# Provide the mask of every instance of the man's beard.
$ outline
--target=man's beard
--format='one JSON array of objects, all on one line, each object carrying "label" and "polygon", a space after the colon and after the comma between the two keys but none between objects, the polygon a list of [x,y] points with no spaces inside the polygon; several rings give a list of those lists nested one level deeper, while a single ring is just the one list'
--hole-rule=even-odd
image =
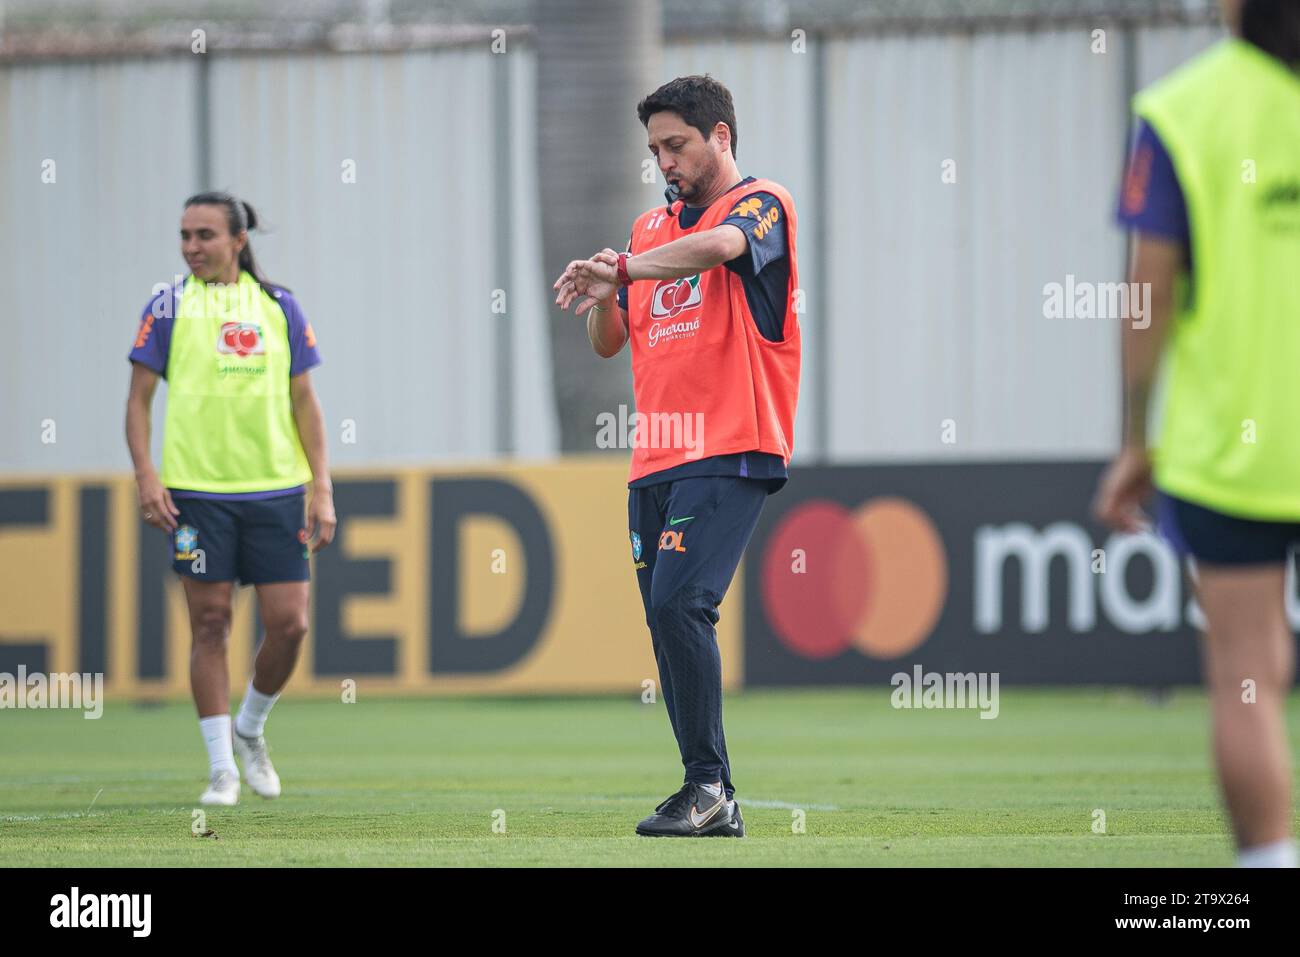
[{"label": "man's beard", "polygon": [[701,171],[692,183],[681,186],[680,193],[680,199],[690,204],[711,192],[716,185],[716,181],[720,173],[720,162],[713,156],[711,163]]}]

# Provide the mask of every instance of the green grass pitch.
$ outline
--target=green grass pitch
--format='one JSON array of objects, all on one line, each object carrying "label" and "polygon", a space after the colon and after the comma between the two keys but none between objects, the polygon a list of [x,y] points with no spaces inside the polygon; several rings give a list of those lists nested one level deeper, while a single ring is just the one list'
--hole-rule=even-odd
[{"label": "green grass pitch", "polygon": [[[266,730],[285,793],[276,801],[261,800],[245,786],[239,807],[204,809],[215,838],[192,835],[192,813],[206,778],[206,761],[191,705],[148,706],[110,702],[98,721],[72,711],[0,711],[0,862],[11,866],[488,865],[837,865],[1228,866],[1233,857],[1208,760],[1206,700],[1197,691],[1181,691],[1159,703],[1133,692],[1019,690],[1002,693],[1000,717],[985,721],[974,711],[895,711],[885,690],[764,691],[730,695],[724,704],[735,777],[750,836],[745,841],[638,839],[633,825],[680,784],[680,767],[662,704],[604,698],[366,698],[363,681],[358,704],[283,698]],[[1300,696],[1292,694],[1288,709],[1291,741],[1300,743]],[[1105,833],[1093,832],[1095,809],[1105,814]],[[504,812],[505,833],[492,830],[497,810]],[[795,833],[796,808],[804,812],[804,833]]]}]

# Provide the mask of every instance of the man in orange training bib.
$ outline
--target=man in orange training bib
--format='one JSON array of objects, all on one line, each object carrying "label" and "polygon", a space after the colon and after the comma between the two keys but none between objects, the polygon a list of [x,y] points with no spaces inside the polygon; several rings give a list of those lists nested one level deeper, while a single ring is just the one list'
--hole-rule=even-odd
[{"label": "man in orange training bib", "polygon": [[714,627],[722,601],[768,496],[786,484],[800,377],[801,335],[795,308],[797,219],[791,195],[776,182],[740,176],[736,162],[736,119],[730,91],[711,77],[690,76],[672,80],[641,101],[636,108],[667,186],[668,206],[649,210],[636,219],[626,251],[605,250],[590,259],[572,262],[555,284],[558,305],[586,315],[590,340],[597,355],[610,359],[630,340],[637,423],[629,481],[629,523],[631,550],[669,717],[685,769],[685,783],[635,829],[643,836],[744,836],[744,825],[734,792],[722,723],[721,664]]}]

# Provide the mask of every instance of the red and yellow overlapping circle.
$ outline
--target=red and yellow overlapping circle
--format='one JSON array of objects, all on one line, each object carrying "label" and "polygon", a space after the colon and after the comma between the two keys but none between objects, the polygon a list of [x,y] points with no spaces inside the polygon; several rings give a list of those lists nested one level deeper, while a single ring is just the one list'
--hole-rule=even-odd
[{"label": "red and yellow overlapping circle", "polygon": [[783,516],[768,541],[762,564],[762,598],[767,618],[783,644],[802,657],[815,660],[831,658],[851,648],[876,659],[895,659],[918,647],[930,634],[943,608],[948,586],[947,561],[941,538],[927,515],[904,498],[886,497],[869,500],[854,511],[822,498],[804,502]]}]

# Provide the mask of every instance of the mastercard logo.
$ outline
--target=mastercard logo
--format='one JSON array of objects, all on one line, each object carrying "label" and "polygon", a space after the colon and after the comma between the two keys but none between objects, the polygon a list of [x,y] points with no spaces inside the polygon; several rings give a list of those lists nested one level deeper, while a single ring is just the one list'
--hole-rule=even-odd
[{"label": "mastercard logo", "polygon": [[762,601],[768,621],[783,644],[802,658],[817,660],[829,659],[852,649],[875,659],[892,659],[907,654],[926,640],[941,614],[948,588],[947,561],[941,538],[927,515],[904,498],[888,497],[870,500],[853,511],[828,500],[807,500],[782,517],[768,541],[761,568]]}]

